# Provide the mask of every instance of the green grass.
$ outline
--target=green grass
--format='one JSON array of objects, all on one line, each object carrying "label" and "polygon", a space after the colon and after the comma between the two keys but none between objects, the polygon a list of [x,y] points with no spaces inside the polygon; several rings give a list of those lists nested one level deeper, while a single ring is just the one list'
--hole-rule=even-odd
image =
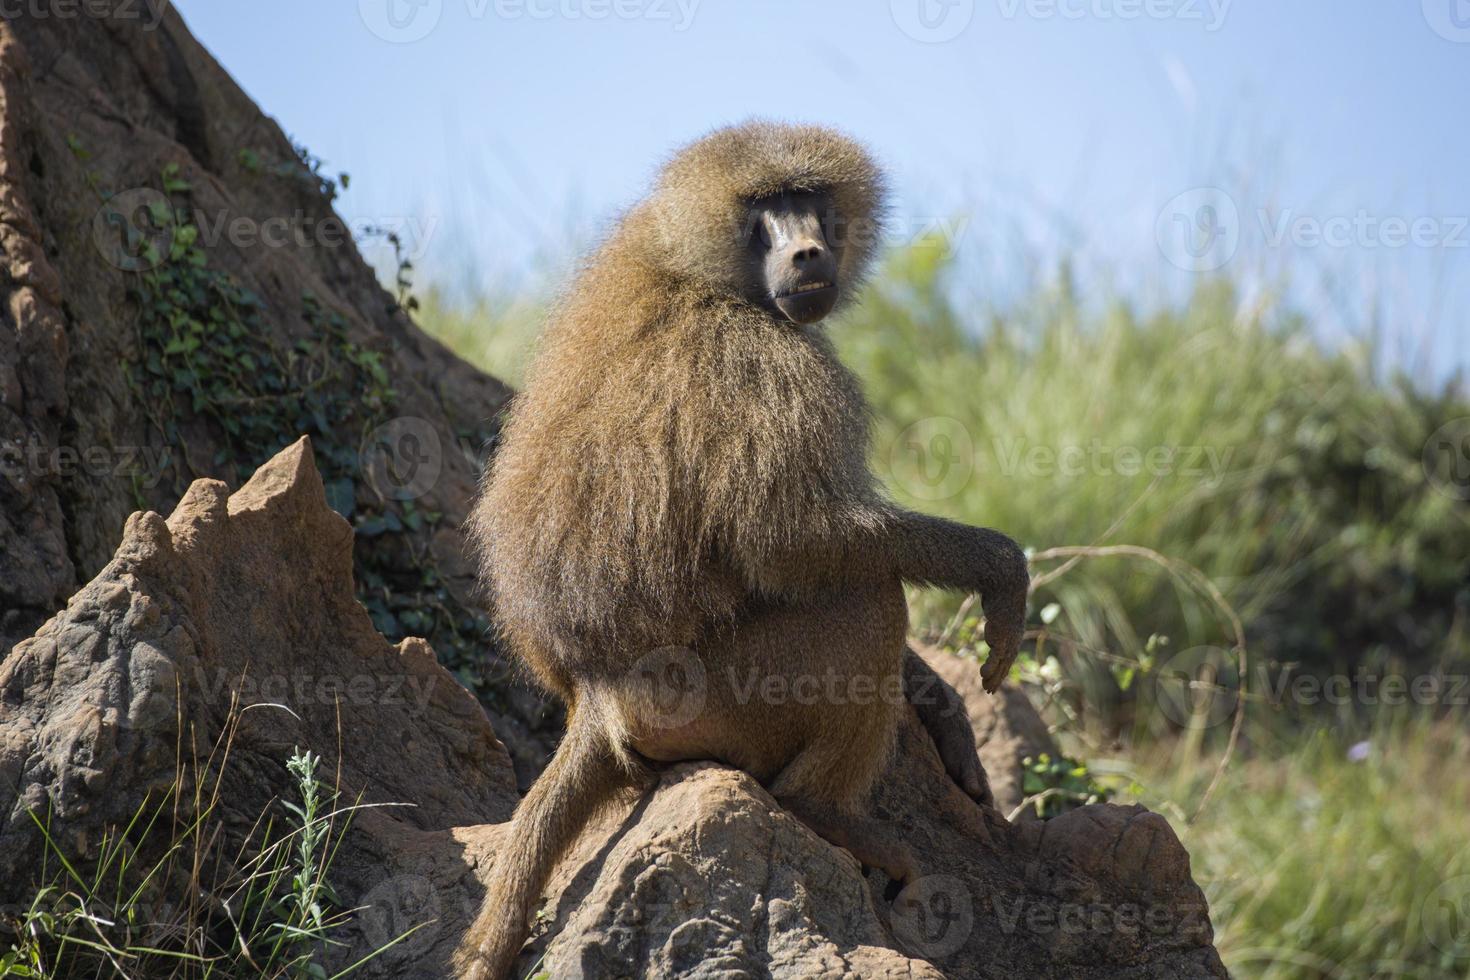
[{"label": "green grass", "polygon": [[427,331],[468,362],[478,366],[513,386],[520,385],[542,326],[546,305],[540,298],[487,296],[478,297],[466,303],[457,303],[450,300],[443,290],[431,287],[421,298],[415,318]]},{"label": "green grass", "polygon": [[[1224,281],[1206,284],[1181,308],[1140,312],[1119,301],[1095,316],[1085,314],[1066,287],[1039,294],[1003,317],[982,324],[944,300],[948,262],[938,248],[917,248],[894,257],[861,309],[833,329],[848,362],[862,377],[877,412],[874,464],[901,502],[1007,531],[1033,549],[1102,543],[1142,545],[1199,567],[1217,583],[1251,628],[1253,646],[1279,660],[1330,666],[1398,655],[1429,661],[1447,652],[1457,600],[1468,599],[1465,556],[1470,553],[1470,507],[1431,488],[1421,464],[1425,442],[1444,421],[1470,413],[1470,403],[1450,390],[1431,392],[1375,377],[1362,348],[1326,351],[1291,313],[1271,304],[1243,305]],[[1209,606],[1179,594],[1169,577],[1134,560],[1088,561],[1037,594],[1037,603],[1060,602],[1065,629],[1091,647],[1135,655],[1153,633],[1169,634],[1177,646],[1227,643]]]},{"label": "green grass", "polygon": [[329,883],[332,859],[360,804],[343,802],[318,774],[319,756],[297,749],[285,763],[299,798],[277,801],[263,812],[236,851],[221,843],[227,835],[219,794],[238,713],[199,777],[177,779],[165,793],[144,800],[125,825],[106,828],[100,843],[83,859],[53,835],[47,815],[31,812],[45,843],[29,906],[3,917],[9,943],[0,954],[0,976],[51,980],[87,976],[124,978],[334,980],[351,974],[422,927],[423,922],[329,975],[325,965],[330,953],[343,954],[342,929],[364,910],[342,907]]},{"label": "green grass", "polygon": [[1218,949],[1235,976],[1268,980],[1387,977],[1451,978],[1470,974],[1470,738],[1462,717],[1450,722],[1382,720],[1359,737],[1371,747],[1362,762],[1348,758],[1354,738],[1321,730],[1295,734],[1284,742],[1262,736],[1251,757],[1229,769],[1221,791],[1193,825],[1187,825],[1174,801],[1197,793],[1202,770],[1161,748],[1140,762],[1141,802],[1169,815],[1191,854],[1193,872],[1210,899]]}]

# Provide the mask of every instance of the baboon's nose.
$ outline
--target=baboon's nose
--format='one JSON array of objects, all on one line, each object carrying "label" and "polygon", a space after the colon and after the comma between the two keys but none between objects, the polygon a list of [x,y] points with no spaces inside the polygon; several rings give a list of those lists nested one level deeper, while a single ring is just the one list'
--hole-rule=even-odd
[{"label": "baboon's nose", "polygon": [[796,246],[792,252],[792,260],[794,265],[799,268],[821,258],[824,250],[819,243],[810,240]]}]

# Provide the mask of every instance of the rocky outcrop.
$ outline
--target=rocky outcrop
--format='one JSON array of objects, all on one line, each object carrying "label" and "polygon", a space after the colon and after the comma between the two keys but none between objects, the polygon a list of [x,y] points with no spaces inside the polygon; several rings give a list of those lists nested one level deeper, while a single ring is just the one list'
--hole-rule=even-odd
[{"label": "rocky outcrop", "polygon": [[[352,592],[351,526],[330,509],[307,440],[282,452],[233,495],[219,481],[196,481],[168,520],[152,512],[134,514],[113,560],[33,637],[18,644],[0,666],[0,773],[11,788],[0,829],[0,902],[22,902],[31,888],[41,844],[31,812],[45,814],[58,845],[83,862],[105,827],[127,820],[147,793],[177,779],[179,758],[204,759],[229,728],[230,757],[204,766],[221,783],[222,827],[241,831],[292,793],[282,763],[295,746],[318,752],[345,798],[406,805],[360,811],[332,866],[340,907],[363,907],[338,937],[340,966],[422,922],[424,927],[368,965],[368,975],[440,978],[483,893],[483,883],[518,795],[508,755],[476,702],[416,639],[392,645],[378,634]],[[911,715],[872,808],[914,844],[925,876],[901,891],[792,819],[750,776],[707,763],[669,769],[654,792],[609,808],[561,863],[542,912],[540,935],[523,956],[527,970],[541,957],[554,977],[776,976],[781,977],[1221,977],[1203,895],[1190,878],[1188,856],[1163,818],[1136,807],[1089,806],[1044,823],[1009,824],[998,811],[979,808],[950,782],[927,735]],[[1016,763],[981,745],[994,771]]]},{"label": "rocky outcrop", "polygon": [[382,287],[332,203],[341,183],[289,140],[194,39],[172,5],[153,0],[39,1],[0,19],[0,577],[0,654],[31,633],[111,559],[129,514],[141,509],[169,513],[197,477],[238,484],[274,453],[303,434],[312,435],[334,507],[354,524],[358,590],[380,630],[394,639],[425,635],[464,683],[472,685],[510,741],[523,784],[541,767],[560,724],[538,699],[513,684],[475,601],[474,573],[459,530],[508,390],[425,335]]},{"label": "rocky outcrop", "polygon": [[723,976],[1005,978],[1065,977],[1200,978],[1226,975],[1212,946],[1206,901],[1189,876],[1189,858],[1163,818],[1137,807],[1089,806],[1042,824],[1007,825],[994,810],[984,813],[951,792],[918,724],[910,723],[878,808],[918,840],[925,877],[901,890],[811,834],[745,774],[705,764],[675,767],[651,797],[618,813],[620,823],[587,836],[563,866],[543,914],[545,935],[521,959],[527,969],[540,958],[553,977],[719,977]]},{"label": "rocky outcrop", "polygon": [[319,753],[348,798],[376,803],[413,802],[382,822],[421,832],[507,818],[518,796],[507,756],[475,699],[443,668],[422,639],[390,644],[378,634],[352,591],[352,529],[327,506],[306,439],[281,453],[233,495],[219,481],[196,481],[167,522],[151,511],[130,518],[115,558],[34,636],[16,645],[0,666],[0,779],[8,788],[0,837],[0,882],[8,902],[20,899],[42,846],[29,810],[51,818],[52,834],[67,853],[85,859],[106,825],[126,822],[145,798],[173,785],[181,759],[208,759],[229,726],[233,728],[221,796],[227,826],[249,826],[279,795],[288,795],[282,763],[296,745]]}]

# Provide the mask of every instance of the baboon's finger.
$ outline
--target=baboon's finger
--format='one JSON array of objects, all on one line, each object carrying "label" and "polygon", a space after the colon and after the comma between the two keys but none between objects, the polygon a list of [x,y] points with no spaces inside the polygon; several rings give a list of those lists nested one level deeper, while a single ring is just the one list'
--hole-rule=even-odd
[{"label": "baboon's finger", "polygon": [[1005,680],[1018,657],[1021,631],[1008,626],[1002,628],[993,620],[987,620],[985,637],[990,649],[990,654],[981,671],[983,688],[989,693],[994,694]]}]

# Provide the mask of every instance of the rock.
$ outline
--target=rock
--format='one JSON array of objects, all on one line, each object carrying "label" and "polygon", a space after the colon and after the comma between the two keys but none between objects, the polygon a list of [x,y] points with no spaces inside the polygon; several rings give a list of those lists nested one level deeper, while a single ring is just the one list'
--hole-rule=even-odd
[{"label": "rock", "polygon": [[552,977],[899,977],[1002,978],[1064,977],[1199,978],[1227,976],[1215,951],[1205,898],[1189,876],[1188,856],[1164,820],[1140,807],[1088,806],[1050,821],[1009,824],[995,811],[982,811],[949,783],[917,718],[910,717],[874,809],[900,826],[918,851],[925,876],[898,892],[878,871],[865,876],[851,855],[822,841],[789,815],[749,776],[707,763],[674,766],[648,798],[616,809],[582,839],[558,870],[542,913],[543,933],[521,957],[525,972],[540,959]]},{"label": "rock", "polygon": [[646,804],[633,810],[612,838],[597,840],[599,853],[578,852],[590,859],[557,898],[557,916],[545,966],[554,977],[674,977],[760,976],[795,977],[943,977],[937,969],[896,949],[854,859],[820,841],[789,815],[748,775],[704,763],[675,767]]},{"label": "rock", "polygon": [[508,757],[478,703],[435,659],[421,639],[391,645],[378,634],[352,591],[352,531],[327,505],[307,439],[281,453],[234,495],[215,481],[196,481],[167,522],[153,512],[132,515],[115,558],[33,637],[19,643],[0,665],[0,772],[7,787],[0,833],[0,902],[28,901],[43,843],[28,810],[50,818],[53,833],[69,852],[83,857],[105,827],[127,821],[146,798],[172,785],[180,759],[207,759],[223,732],[235,725],[220,795],[224,826],[249,827],[275,798],[295,795],[282,764],[296,745],[317,752],[348,800],[415,805],[362,813],[340,871],[343,881],[378,882],[385,872],[419,865],[402,863],[396,852],[408,841],[439,840],[450,851],[448,828],[507,818],[518,796]]}]

